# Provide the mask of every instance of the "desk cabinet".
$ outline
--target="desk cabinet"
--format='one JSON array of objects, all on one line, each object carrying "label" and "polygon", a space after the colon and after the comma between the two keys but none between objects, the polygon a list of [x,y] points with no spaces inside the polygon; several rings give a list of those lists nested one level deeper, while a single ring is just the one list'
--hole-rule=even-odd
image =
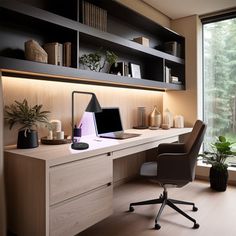
[{"label": "desk cabinet", "polygon": [[55,166],[47,163],[47,161],[29,157],[29,156],[13,153],[5,152],[6,173],[8,209],[8,223],[11,231],[20,236],[31,236],[60,235],[65,236],[74,235],[112,214],[112,160],[111,156],[107,154],[103,154],[69,162],[64,162]]}]

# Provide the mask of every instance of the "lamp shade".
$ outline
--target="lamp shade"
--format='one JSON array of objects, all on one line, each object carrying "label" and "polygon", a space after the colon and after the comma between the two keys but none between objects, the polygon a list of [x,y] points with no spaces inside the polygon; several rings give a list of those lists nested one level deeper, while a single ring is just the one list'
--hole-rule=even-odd
[{"label": "lamp shade", "polygon": [[95,94],[92,94],[91,100],[90,101],[86,109],[87,112],[101,112],[102,110],[102,109],[97,99]]}]

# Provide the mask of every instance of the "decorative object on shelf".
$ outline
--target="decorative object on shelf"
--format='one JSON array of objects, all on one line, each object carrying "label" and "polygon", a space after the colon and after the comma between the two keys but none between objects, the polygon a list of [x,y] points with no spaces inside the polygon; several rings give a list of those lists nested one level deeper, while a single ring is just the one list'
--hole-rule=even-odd
[{"label": "decorative object on shelf", "polygon": [[41,111],[42,107],[42,105],[34,105],[33,107],[29,106],[27,100],[25,99],[24,98],[23,102],[15,101],[15,104],[13,104],[9,106],[5,106],[5,119],[9,125],[10,130],[15,124],[19,124],[22,125],[18,133],[17,148],[34,148],[38,146],[38,135],[37,131],[32,128],[36,127],[37,129],[37,125],[38,123],[42,123],[48,125],[49,125],[48,119],[47,116],[49,112],[50,111]]},{"label": "decorative object on shelf", "polygon": [[151,113],[149,115],[149,129],[156,129],[160,128],[161,122],[161,114],[158,110],[156,106],[155,106]]},{"label": "decorative object on shelf", "polygon": [[161,126],[162,129],[166,129],[164,130],[170,129],[170,128],[169,124],[163,123]]},{"label": "decorative object on shelf", "polygon": [[164,45],[164,52],[165,52],[174,56],[179,57],[181,56],[181,46],[178,42],[174,41],[169,41],[171,42],[165,42]]},{"label": "decorative object on shelf", "polygon": [[177,128],[184,128],[184,117],[181,115],[176,115],[174,119],[174,127]]},{"label": "decorative object on shelf", "polygon": [[61,43],[55,42],[50,42],[52,43],[47,43],[43,45],[43,47],[47,53],[48,55],[48,63],[51,64],[61,66],[63,65],[63,45]]},{"label": "decorative object on shelf", "polygon": [[169,128],[173,127],[173,114],[167,109],[165,109],[163,116],[163,124],[166,124],[164,125],[169,127]]},{"label": "decorative object on shelf", "polygon": [[136,37],[138,38],[133,38],[133,41],[143,45],[144,46],[149,47],[149,39],[144,37]]},{"label": "decorative object on shelf", "polygon": [[138,107],[137,110],[137,126],[135,126],[132,128],[139,129],[146,129],[149,127],[146,124],[146,108],[144,107]]},{"label": "decorative object on shelf", "polygon": [[140,65],[132,63],[129,63],[130,73],[131,73],[131,77],[137,78],[141,78],[141,74]]},{"label": "decorative object on shelf", "polygon": [[[74,95],[77,94],[83,94],[92,95],[91,99],[85,111],[88,112],[101,112],[102,110],[102,109],[99,103],[95,94],[90,92],[74,91],[72,93],[72,122],[71,120],[72,128],[72,143],[71,148],[77,150],[81,150],[89,148],[89,144],[82,142],[74,142]],[[82,131],[80,130],[80,137]],[[80,128],[81,130],[81,127],[79,127]],[[77,133],[76,134],[77,136]]]},{"label": "decorative object on shelf", "polygon": [[87,25],[98,29],[103,31],[107,31],[107,11],[97,6],[86,1],[83,0],[79,2],[82,2],[80,6],[80,22]]},{"label": "decorative object on shelf", "polygon": [[236,156],[236,153],[231,151],[231,146],[233,143],[228,140],[223,136],[219,136],[214,143],[211,144],[212,151],[206,151],[202,153],[204,154],[199,154],[199,157],[206,161],[207,164],[211,164],[209,179],[210,179],[210,184],[211,188],[217,191],[224,191],[227,189],[228,175],[228,166],[226,163],[227,158],[234,156]]},{"label": "decorative object on shelf", "polygon": [[25,47],[25,56],[26,60],[28,60],[38,62],[47,63],[48,61],[48,55],[46,51],[41,47],[37,41],[33,40],[28,40],[30,41],[26,41],[24,45]]},{"label": "decorative object on shelf", "polygon": [[79,59],[79,62],[84,66],[88,68],[92,71],[101,72],[101,70],[107,66],[107,67],[106,71],[109,72],[112,65],[112,64],[116,63],[118,57],[114,52],[106,50],[105,53],[105,57],[102,62],[102,55],[101,50],[91,53],[82,55]]}]

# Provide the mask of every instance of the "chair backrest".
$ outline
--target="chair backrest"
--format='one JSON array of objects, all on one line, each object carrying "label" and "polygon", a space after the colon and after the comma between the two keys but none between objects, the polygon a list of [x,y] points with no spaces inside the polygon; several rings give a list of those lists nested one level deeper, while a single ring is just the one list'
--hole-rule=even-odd
[{"label": "chair backrest", "polygon": [[194,179],[195,175],[195,167],[198,155],[201,145],[203,141],[206,130],[206,125],[203,121],[199,120],[197,120],[194,125],[192,132],[189,134],[188,138],[185,143],[185,149],[188,155],[189,159],[190,170],[192,178],[192,180]]}]

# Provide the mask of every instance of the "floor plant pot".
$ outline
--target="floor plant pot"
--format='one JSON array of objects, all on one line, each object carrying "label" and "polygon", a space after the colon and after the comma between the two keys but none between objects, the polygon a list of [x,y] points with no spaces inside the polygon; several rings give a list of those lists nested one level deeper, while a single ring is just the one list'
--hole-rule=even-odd
[{"label": "floor plant pot", "polygon": [[228,170],[226,169],[224,170],[220,170],[216,168],[212,167],[210,169],[210,184],[211,188],[217,191],[225,191],[227,187],[228,177]]},{"label": "floor plant pot", "polygon": [[22,130],[18,132],[17,148],[21,149],[34,148],[39,146],[38,139],[38,132],[34,130],[31,130],[29,131]]}]

